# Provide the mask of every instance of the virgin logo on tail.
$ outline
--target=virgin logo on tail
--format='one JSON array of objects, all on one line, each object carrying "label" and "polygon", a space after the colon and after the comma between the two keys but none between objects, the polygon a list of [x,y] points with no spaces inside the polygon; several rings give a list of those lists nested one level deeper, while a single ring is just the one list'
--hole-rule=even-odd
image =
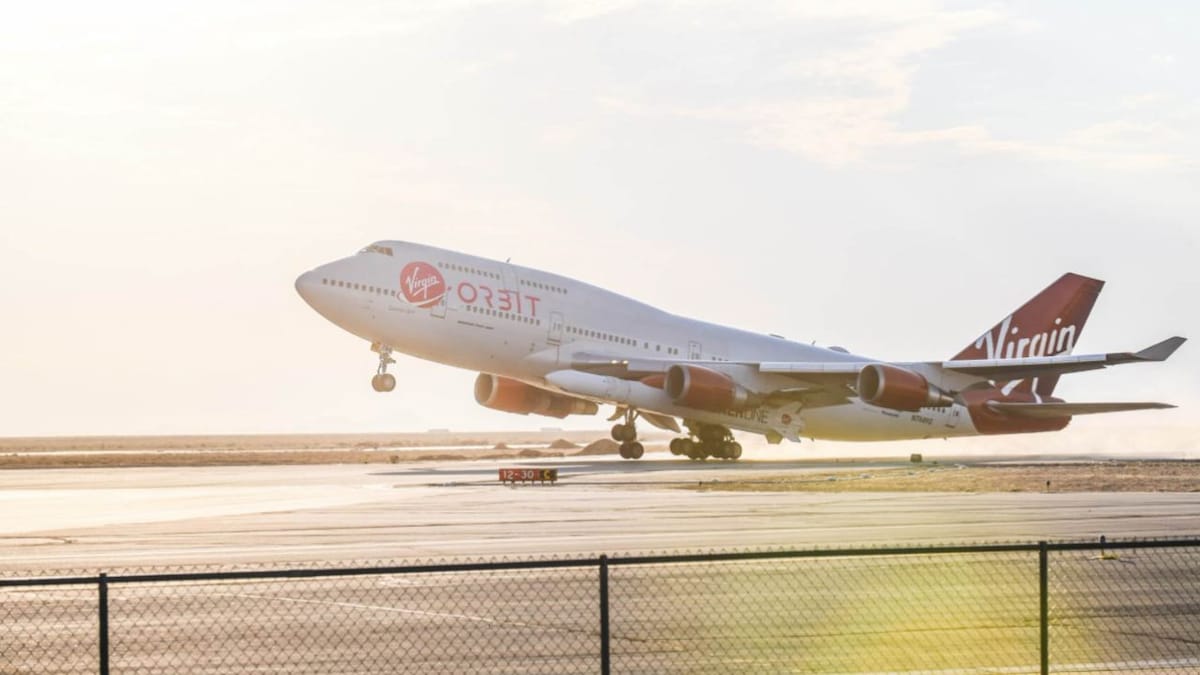
[{"label": "virgin logo on tail", "polygon": [[1050,331],[1028,335],[1022,335],[1019,327],[1011,325],[1013,316],[1009,315],[994,329],[982,335],[974,344],[975,349],[986,349],[987,359],[1008,359],[1026,357],[1049,356],[1070,353],[1073,349],[1078,328],[1075,324],[1062,326],[1062,318],[1055,318],[1054,327]]},{"label": "virgin logo on tail", "polygon": [[407,264],[402,270],[400,276],[402,293],[408,302],[423,308],[429,308],[439,303],[445,294],[447,287],[443,277],[437,269],[428,263],[417,261]]}]

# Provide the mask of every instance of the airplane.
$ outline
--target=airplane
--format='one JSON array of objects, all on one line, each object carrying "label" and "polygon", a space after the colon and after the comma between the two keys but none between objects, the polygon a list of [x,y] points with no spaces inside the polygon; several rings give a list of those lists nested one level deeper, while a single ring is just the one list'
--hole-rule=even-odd
[{"label": "airplane", "polygon": [[865,357],[839,347],[821,347],[674,315],[625,296],[565,276],[416,243],[381,241],[298,276],[294,286],[304,301],[330,322],[370,343],[379,360],[371,385],[378,392],[393,391],[397,380],[387,371],[395,352],[479,372],[473,388],[476,402],[498,411],[556,417],[597,414],[602,403],[615,406],[611,435],[626,460],[643,457],[636,421],[681,434],[669,443],[671,453],[695,460],[737,460],[743,452],[732,430],[761,434],[772,444],[801,438],[864,441],[940,438],[1062,430],[1077,415],[1175,407],[1153,402],[1066,402],[1051,395],[1061,375],[1130,363],[1166,361],[1186,340],[1172,337],[1139,351],[1076,355],[1071,354],[1104,282],[1072,273],[1065,274],[947,360],[900,362]]}]

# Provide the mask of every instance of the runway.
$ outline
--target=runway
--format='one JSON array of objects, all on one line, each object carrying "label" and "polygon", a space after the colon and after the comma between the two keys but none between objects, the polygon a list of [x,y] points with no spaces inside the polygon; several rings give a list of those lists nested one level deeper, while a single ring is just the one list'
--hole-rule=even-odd
[{"label": "runway", "polygon": [[[0,576],[123,573],[459,561],[740,549],[838,547],[1170,536],[1197,532],[1198,493],[1016,493],[724,492],[693,489],[699,483],[792,473],[865,475],[904,462],[758,461],[702,465],[652,454],[639,463],[603,458],[318,466],[23,470],[1,473]],[[741,561],[610,568],[613,672],[1034,672],[1037,664],[1037,555],[1027,552]],[[597,567],[298,579],[114,584],[110,592],[113,665],[118,671],[232,673],[259,670],[311,672],[596,672],[599,648]],[[1053,660],[1057,669],[1094,672],[1179,671],[1200,667],[1192,637],[1200,610],[1193,551],[1154,550],[1102,561],[1092,552],[1056,553],[1050,563]],[[96,587],[92,585],[0,590],[1,672],[95,672]],[[499,466],[553,466],[562,476],[558,485],[503,486],[495,480]]]},{"label": "runway", "polygon": [[[696,491],[696,483],[769,474],[842,471],[852,474],[904,463],[848,461],[744,461],[732,464],[695,464],[653,453],[639,463],[603,458],[514,461],[455,461],[381,465],[24,470],[1,473],[0,511],[9,515],[0,522],[0,570],[6,573],[166,565],[407,560],[573,554],[589,555],[685,550],[1080,539],[1094,537],[1153,537],[1200,533],[1200,493],[773,493]],[[499,466],[555,466],[562,477],[558,485],[501,486],[495,479]]]}]

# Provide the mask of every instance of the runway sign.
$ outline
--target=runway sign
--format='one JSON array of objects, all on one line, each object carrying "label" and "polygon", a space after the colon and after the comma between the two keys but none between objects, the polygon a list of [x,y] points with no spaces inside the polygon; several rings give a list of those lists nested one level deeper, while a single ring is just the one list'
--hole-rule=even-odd
[{"label": "runway sign", "polygon": [[499,479],[501,482],[508,483],[526,482],[553,483],[557,481],[558,475],[557,469],[551,468],[499,468]]}]

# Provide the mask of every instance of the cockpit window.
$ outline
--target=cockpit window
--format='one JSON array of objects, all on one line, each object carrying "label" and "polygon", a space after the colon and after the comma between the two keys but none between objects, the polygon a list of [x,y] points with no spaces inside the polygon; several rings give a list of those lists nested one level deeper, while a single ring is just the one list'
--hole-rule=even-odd
[{"label": "cockpit window", "polygon": [[391,247],[376,244],[372,244],[365,247],[359,251],[359,254],[368,253],[376,253],[389,256],[393,256],[393,251]]}]

